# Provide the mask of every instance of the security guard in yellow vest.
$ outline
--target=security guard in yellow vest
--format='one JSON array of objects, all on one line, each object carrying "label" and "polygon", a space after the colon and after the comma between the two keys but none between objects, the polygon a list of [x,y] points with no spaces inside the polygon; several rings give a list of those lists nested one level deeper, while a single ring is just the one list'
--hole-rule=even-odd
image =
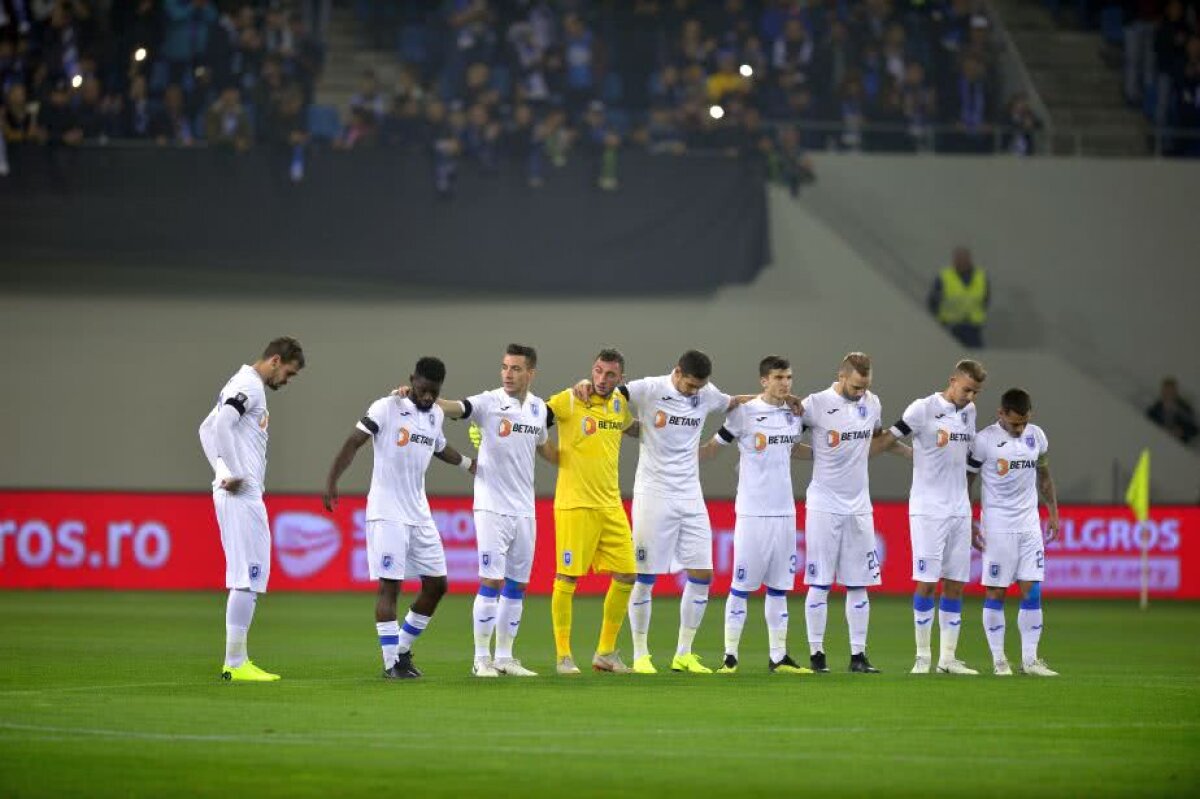
[{"label": "security guard in yellow vest", "polygon": [[982,332],[990,299],[990,287],[985,271],[974,265],[969,249],[960,246],[955,248],[952,259],[953,265],[942,270],[935,280],[928,299],[929,310],[960,343],[969,348],[983,348]]}]

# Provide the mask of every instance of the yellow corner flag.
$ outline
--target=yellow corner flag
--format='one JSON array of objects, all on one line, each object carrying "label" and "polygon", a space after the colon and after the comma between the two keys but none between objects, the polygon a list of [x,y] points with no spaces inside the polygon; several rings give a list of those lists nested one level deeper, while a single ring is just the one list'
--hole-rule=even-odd
[{"label": "yellow corner flag", "polygon": [[1141,453],[1133,472],[1131,480],[1126,491],[1125,500],[1133,512],[1137,521],[1143,523],[1148,520],[1150,501],[1150,451],[1147,447]]},{"label": "yellow corner flag", "polygon": [[1126,501],[1138,522],[1136,539],[1141,547],[1140,569],[1141,585],[1139,606],[1144,612],[1148,607],[1149,581],[1149,571],[1148,532],[1145,528],[1149,516],[1150,502],[1150,450],[1146,447],[1141,453],[1126,492]]}]

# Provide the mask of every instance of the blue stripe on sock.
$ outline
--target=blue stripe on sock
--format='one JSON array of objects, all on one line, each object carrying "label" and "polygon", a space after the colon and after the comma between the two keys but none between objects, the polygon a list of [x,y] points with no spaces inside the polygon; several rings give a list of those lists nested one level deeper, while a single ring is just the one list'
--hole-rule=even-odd
[{"label": "blue stripe on sock", "polygon": [[420,635],[423,631],[405,622],[402,625],[402,630],[411,636],[416,637]]},{"label": "blue stripe on sock", "polygon": [[709,585],[711,581],[711,578],[705,579],[701,579],[688,576],[687,581],[690,583],[701,585]]},{"label": "blue stripe on sock", "polygon": [[742,591],[737,589],[731,588],[730,590],[730,594],[744,599],[748,597],[750,592],[746,591]]},{"label": "blue stripe on sock", "polygon": [[1030,610],[1041,608],[1041,583],[1034,583],[1030,589],[1027,597],[1023,598],[1020,605],[1020,608]]},{"label": "blue stripe on sock", "polygon": [[500,594],[499,589],[486,585],[480,585],[478,589],[478,595],[488,598],[497,598]]},{"label": "blue stripe on sock", "polygon": [[999,599],[986,598],[984,601],[984,608],[992,610],[1003,610],[1003,600]]},{"label": "blue stripe on sock", "polygon": [[516,581],[505,578],[504,586],[500,593],[501,596],[511,599],[523,599],[525,592],[520,583]]},{"label": "blue stripe on sock", "polygon": [[944,613],[961,613],[962,607],[962,599],[950,599],[943,596],[940,601],[940,610]]},{"label": "blue stripe on sock", "polygon": [[780,597],[781,596],[786,596],[787,591],[780,589],[776,589],[768,587],[766,592],[768,596]]},{"label": "blue stripe on sock", "polygon": [[[933,597],[922,596],[918,594],[914,594],[913,599],[913,607],[915,611],[922,612],[927,612],[932,611],[935,605],[935,601]],[[945,609],[943,605],[943,610]]]},{"label": "blue stripe on sock", "polygon": [[658,575],[648,574],[638,574],[635,580],[639,583],[650,585],[654,585]]},{"label": "blue stripe on sock", "polygon": [[389,646],[398,645],[399,641],[399,635],[383,635],[379,636],[380,646]]}]

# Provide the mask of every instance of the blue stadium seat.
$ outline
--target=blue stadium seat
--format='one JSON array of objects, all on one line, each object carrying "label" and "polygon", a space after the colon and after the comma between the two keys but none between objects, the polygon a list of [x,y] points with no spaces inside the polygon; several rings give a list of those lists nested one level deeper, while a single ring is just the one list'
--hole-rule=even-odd
[{"label": "blue stadium seat", "polygon": [[609,73],[605,78],[602,89],[602,98],[606,104],[617,104],[621,102],[623,98],[623,85],[620,76],[615,73]]},{"label": "blue stadium seat", "polygon": [[309,134],[317,139],[332,141],[340,135],[341,129],[340,119],[337,109],[328,105],[313,104],[308,108],[307,123]]},{"label": "blue stadium seat", "polygon": [[423,25],[408,25],[402,27],[398,35],[398,47],[400,58],[406,62],[416,64],[424,64],[429,60],[430,54],[429,29]]},{"label": "blue stadium seat", "polygon": [[1099,18],[1101,35],[1106,42],[1112,45],[1123,46],[1124,40],[1124,30],[1123,9],[1119,6],[1109,6],[1101,9]]}]

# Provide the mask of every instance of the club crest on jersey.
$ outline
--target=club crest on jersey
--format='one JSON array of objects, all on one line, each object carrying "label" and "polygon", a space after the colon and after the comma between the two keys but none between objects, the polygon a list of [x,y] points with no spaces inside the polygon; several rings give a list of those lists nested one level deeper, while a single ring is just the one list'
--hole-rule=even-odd
[{"label": "club crest on jersey", "polygon": [[994,578],[998,578],[1000,571],[1000,567],[998,563],[993,563],[989,565],[989,575]]},{"label": "club crest on jersey", "polygon": [[865,405],[861,404],[857,406],[857,413],[861,419],[866,419],[868,411]]},{"label": "club crest on jersey", "polygon": [[793,413],[789,411],[785,412],[785,421],[788,426],[794,424],[795,418]]},{"label": "club crest on jersey", "polygon": [[613,405],[612,405],[614,413],[621,413],[621,399],[618,397],[613,399]]},{"label": "club crest on jersey", "polygon": [[760,452],[766,449],[768,442],[767,437],[762,433],[755,433],[754,438],[754,450]]},{"label": "club crest on jersey", "polygon": [[639,562],[645,562],[647,557],[647,550],[643,547],[639,547],[636,551],[636,560]]},{"label": "club crest on jersey", "polygon": [[[482,566],[486,567],[490,565],[491,559],[491,552],[480,552],[480,561]],[[565,559],[565,562],[569,563],[569,559]]]},{"label": "club crest on jersey", "polygon": [[810,577],[815,577],[817,572],[817,566],[814,561],[807,564],[807,571]]},{"label": "club crest on jersey", "polygon": [[564,565],[568,566],[571,565],[572,559],[572,550],[564,550],[562,557]]},{"label": "club crest on jersey", "polygon": [[396,445],[400,447],[406,446],[409,443],[411,435],[409,430],[405,427],[401,427],[398,432]]},{"label": "club crest on jersey", "polygon": [[1024,442],[1027,447],[1032,448],[1035,446],[1035,437],[1031,434],[1025,436]]},{"label": "club crest on jersey", "polygon": [[250,580],[254,581],[258,580],[262,572],[260,564],[250,564],[248,570]]},{"label": "club crest on jersey", "polygon": [[597,422],[592,416],[584,416],[581,423],[583,436],[592,436],[597,430]]},{"label": "club crest on jersey", "polygon": [[743,566],[738,566],[736,570],[736,578],[739,580],[744,580],[746,575],[746,568]]},{"label": "club crest on jersey", "polygon": [[507,419],[501,419],[500,421],[498,434],[501,438],[509,436],[512,432],[513,426],[511,421]]},{"label": "club crest on jersey", "polygon": [[535,402],[530,405],[531,414],[535,416],[539,415],[540,411],[539,408],[539,404]]},{"label": "club crest on jersey", "polygon": [[961,416],[961,420],[963,424],[968,424],[968,415],[967,411],[962,411],[960,415]]},{"label": "club crest on jersey", "polygon": [[690,405],[694,408],[698,406],[700,399],[699,395],[696,394],[689,397]]},{"label": "club crest on jersey", "polygon": [[382,569],[386,571],[391,569],[393,565],[394,561],[394,556],[391,554],[384,554],[381,559],[381,563]]},{"label": "club crest on jersey", "polygon": [[925,573],[927,566],[925,559],[918,559],[917,566],[917,571],[921,573]]}]

